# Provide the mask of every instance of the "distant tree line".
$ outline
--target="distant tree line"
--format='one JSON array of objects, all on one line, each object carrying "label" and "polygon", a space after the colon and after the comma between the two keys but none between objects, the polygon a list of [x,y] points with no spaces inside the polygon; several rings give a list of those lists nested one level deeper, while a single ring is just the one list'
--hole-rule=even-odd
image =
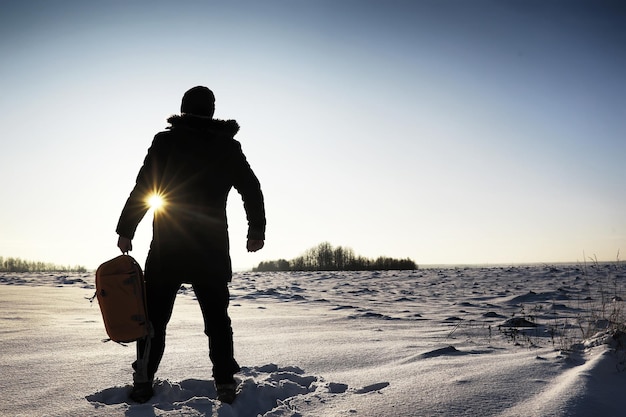
[{"label": "distant tree line", "polygon": [[375,259],[371,259],[356,255],[351,248],[338,246],[334,248],[329,242],[324,242],[313,248],[306,250],[303,255],[291,260],[279,259],[280,260],[262,262],[252,271],[257,272],[280,271],[350,271],[373,270],[414,270],[419,268],[414,261],[408,258],[404,259],[396,259],[382,256]]},{"label": "distant tree line", "polygon": [[78,272],[82,273],[87,271],[84,266],[62,266],[46,262],[24,260],[20,258],[14,258],[10,257],[6,258],[0,256],[0,272]]}]

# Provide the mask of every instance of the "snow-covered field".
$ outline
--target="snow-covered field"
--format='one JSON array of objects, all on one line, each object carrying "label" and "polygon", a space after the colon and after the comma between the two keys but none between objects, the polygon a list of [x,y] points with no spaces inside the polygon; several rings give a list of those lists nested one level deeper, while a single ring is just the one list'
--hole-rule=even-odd
[{"label": "snow-covered field", "polygon": [[237,359],[244,368],[239,376],[241,394],[232,406],[216,402],[200,312],[191,290],[182,288],[170,323],[166,351],[157,379],[155,397],[143,406],[128,401],[134,347],[102,342],[106,337],[97,303],[87,301],[94,293],[93,274],[0,274],[0,416],[222,416],[368,416],[418,417],[423,416],[625,416],[626,358],[622,339],[607,331],[597,333],[591,329],[622,322],[626,284],[626,266],[619,264],[426,269],[407,272],[236,273],[233,280],[231,306]]}]

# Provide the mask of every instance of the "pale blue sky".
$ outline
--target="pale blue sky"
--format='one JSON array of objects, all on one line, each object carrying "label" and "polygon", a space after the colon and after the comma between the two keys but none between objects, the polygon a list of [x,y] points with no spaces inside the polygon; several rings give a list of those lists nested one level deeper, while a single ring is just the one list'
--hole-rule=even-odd
[{"label": "pale blue sky", "polygon": [[[245,218],[238,193],[231,193],[229,212],[233,267],[246,270],[264,260],[294,257],[323,241],[350,247],[363,256],[410,257],[420,264],[554,262],[583,260],[583,254],[614,261],[619,250],[626,253],[626,11],[618,2],[586,1],[267,1],[260,2],[26,1],[2,6],[0,17],[0,124],[0,177],[3,185],[0,206],[0,255],[93,267],[117,254],[115,224],[154,134],[167,126],[165,119],[178,111],[182,93],[194,85],[207,85],[216,93],[216,117],[236,119],[242,127],[237,137],[262,183],[266,199],[268,222],[266,249],[255,254],[245,252]],[[132,254],[143,263],[150,239],[150,218],[143,219]]]}]

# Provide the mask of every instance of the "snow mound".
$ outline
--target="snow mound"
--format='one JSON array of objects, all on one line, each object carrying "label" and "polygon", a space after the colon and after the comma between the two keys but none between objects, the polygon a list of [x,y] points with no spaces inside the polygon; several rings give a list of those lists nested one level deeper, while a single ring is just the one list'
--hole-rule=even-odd
[{"label": "snow mound", "polygon": [[125,416],[143,416],[151,408],[150,415],[166,416],[171,415],[200,416],[212,415],[217,410],[220,417],[236,416],[241,417],[251,416],[258,417],[297,416],[301,414],[296,410],[296,404],[322,403],[330,397],[340,395],[365,394],[386,388],[391,383],[382,382],[351,390],[346,384],[333,382],[326,383],[320,376],[306,375],[302,369],[292,366],[282,367],[272,364],[262,366],[241,368],[237,400],[231,405],[223,404],[216,400],[217,393],[212,380],[189,379],[178,382],[166,380],[156,380],[154,388],[155,396],[145,404],[137,404],[128,399],[131,386],[109,388],[85,397],[96,409],[104,407],[118,408],[121,406],[126,409]]}]

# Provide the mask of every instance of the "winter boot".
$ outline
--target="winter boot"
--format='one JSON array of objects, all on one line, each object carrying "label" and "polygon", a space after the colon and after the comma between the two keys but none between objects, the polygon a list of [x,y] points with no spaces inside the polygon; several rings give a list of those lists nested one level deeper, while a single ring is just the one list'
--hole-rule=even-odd
[{"label": "winter boot", "polygon": [[232,404],[236,397],[236,392],[237,384],[233,382],[234,383],[216,383],[217,397],[218,400],[223,403]]},{"label": "winter boot", "polygon": [[130,396],[129,394],[130,399],[138,403],[142,404],[148,401],[154,396],[153,384],[152,380],[147,382],[135,382],[131,391]]}]

